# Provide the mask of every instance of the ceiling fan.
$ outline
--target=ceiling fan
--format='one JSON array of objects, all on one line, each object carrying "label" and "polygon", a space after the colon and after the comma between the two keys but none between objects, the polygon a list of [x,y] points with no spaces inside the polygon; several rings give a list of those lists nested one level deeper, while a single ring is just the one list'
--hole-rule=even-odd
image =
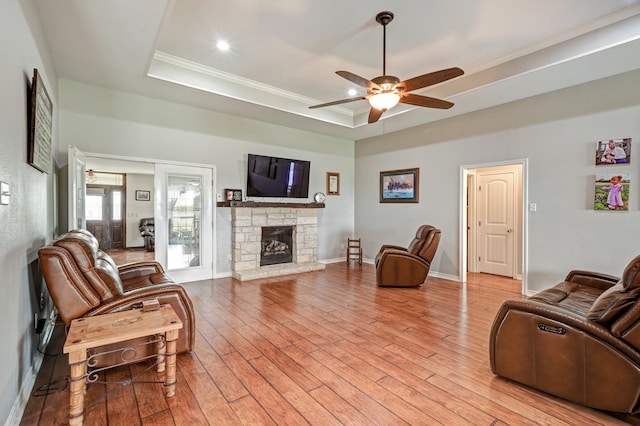
[{"label": "ceiling fan", "polygon": [[386,74],[386,25],[392,21],[394,17],[393,12],[383,11],[376,15],[376,21],[383,26],[383,75],[369,80],[347,71],[335,71],[338,75],[354,83],[367,89],[367,96],[361,96],[310,106],[311,109],[324,107],[362,100],[368,100],[371,106],[368,123],[376,123],[383,113],[399,103],[423,107],[445,109],[451,108],[454,103],[440,99],[409,93],[408,92],[424,88],[463,75],[465,71],[456,67],[440,70],[422,75],[403,81],[397,77]]}]

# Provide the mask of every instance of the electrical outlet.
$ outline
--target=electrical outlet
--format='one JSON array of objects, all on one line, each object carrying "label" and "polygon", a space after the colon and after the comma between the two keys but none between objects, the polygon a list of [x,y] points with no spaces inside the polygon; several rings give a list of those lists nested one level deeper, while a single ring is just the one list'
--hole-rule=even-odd
[{"label": "electrical outlet", "polygon": [[44,293],[42,291],[40,295],[39,305],[39,309],[42,310],[44,309],[45,303]]},{"label": "electrical outlet", "polygon": [[46,319],[44,318],[40,319],[39,319],[36,324],[36,332],[37,334],[41,334],[44,330],[46,323]]}]

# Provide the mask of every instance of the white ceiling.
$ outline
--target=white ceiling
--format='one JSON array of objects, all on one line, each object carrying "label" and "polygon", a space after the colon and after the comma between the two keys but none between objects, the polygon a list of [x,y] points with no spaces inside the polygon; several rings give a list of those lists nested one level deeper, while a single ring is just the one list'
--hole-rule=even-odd
[{"label": "white ceiling", "polygon": [[[489,107],[640,68],[640,0],[454,0],[446,1],[402,0],[240,0],[236,1],[194,0],[33,0],[59,77],[344,138],[358,140]],[[329,108],[309,110],[310,105],[348,98],[347,89],[358,88],[360,96],[367,93],[334,73],[342,69],[370,79],[382,74],[382,27],[374,21],[376,13],[391,10],[396,16],[387,27],[387,73],[403,80],[440,69],[457,66],[465,70],[464,76],[414,93],[443,98],[456,103],[449,111],[399,106],[384,114],[378,123],[367,125],[368,102],[360,101]],[[232,45],[229,52],[217,51],[215,44],[220,37]]]}]

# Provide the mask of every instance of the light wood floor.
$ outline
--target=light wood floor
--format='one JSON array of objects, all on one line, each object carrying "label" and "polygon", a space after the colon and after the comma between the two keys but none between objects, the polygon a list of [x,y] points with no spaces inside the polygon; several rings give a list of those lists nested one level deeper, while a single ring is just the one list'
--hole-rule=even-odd
[{"label": "light wood floor", "polygon": [[[105,379],[126,384],[90,385],[86,396],[85,425],[225,425],[229,424],[328,425],[468,424],[489,425],[546,425],[626,424],[623,420],[542,394],[494,376],[489,369],[488,334],[494,315],[504,298],[520,298],[520,282],[481,274],[472,275],[467,285],[431,277],[418,289],[376,288],[373,265],[329,264],[326,270],[275,279],[241,282],[229,278],[185,283],[197,313],[197,335],[195,352],[178,356],[177,392],[174,398],[164,399],[161,385],[144,381],[158,381],[158,376],[143,363],[108,371]],[[64,425],[67,421],[69,389],[63,387],[69,374],[66,355],[60,355],[64,327],[56,327],[34,390],[24,413],[22,425]]]}]

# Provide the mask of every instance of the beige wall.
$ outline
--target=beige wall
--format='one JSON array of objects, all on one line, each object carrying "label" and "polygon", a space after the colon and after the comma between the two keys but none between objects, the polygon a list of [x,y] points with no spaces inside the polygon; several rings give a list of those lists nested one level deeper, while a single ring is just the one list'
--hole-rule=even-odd
[{"label": "beige wall", "polygon": [[[461,166],[524,160],[528,163],[525,179],[525,203],[537,203],[537,212],[523,212],[528,222],[524,254],[527,260],[529,290],[536,291],[554,285],[572,269],[596,270],[619,276],[628,262],[639,253],[635,231],[640,221],[640,197],[636,182],[639,160],[633,157],[630,165],[615,166],[605,172],[622,171],[632,173],[631,194],[629,212],[605,212],[593,210],[595,174],[604,172],[601,166],[595,166],[596,141],[630,136],[636,142],[640,140],[640,70],[600,81],[458,117],[375,138],[356,142],[355,215],[356,234],[362,237],[365,257],[373,257],[382,243],[407,244],[419,224],[426,223],[442,228],[442,240],[431,271],[456,277],[460,269],[460,242]],[[420,167],[420,204],[389,205],[378,203],[378,171],[409,168]]]},{"label": "beige wall", "polygon": [[[57,142],[57,78],[48,60],[46,46],[38,30],[38,21],[29,1],[3,0],[0,4],[0,98],[0,181],[8,183],[11,197],[9,205],[0,205],[0,269],[2,273],[0,284],[0,309],[2,316],[0,323],[0,334],[3,349],[0,354],[0,423],[13,422],[20,413],[20,397],[29,396],[33,382],[34,369],[38,367],[42,357],[37,350],[41,337],[34,332],[35,318],[47,318],[52,310],[52,306],[39,272],[37,260],[37,249],[53,238],[55,213],[54,196],[55,166],[48,175],[30,166],[27,161],[27,144],[28,90],[35,67],[41,73],[46,88],[54,104],[53,150]],[[40,307],[40,295],[45,294],[45,307]]]}]

